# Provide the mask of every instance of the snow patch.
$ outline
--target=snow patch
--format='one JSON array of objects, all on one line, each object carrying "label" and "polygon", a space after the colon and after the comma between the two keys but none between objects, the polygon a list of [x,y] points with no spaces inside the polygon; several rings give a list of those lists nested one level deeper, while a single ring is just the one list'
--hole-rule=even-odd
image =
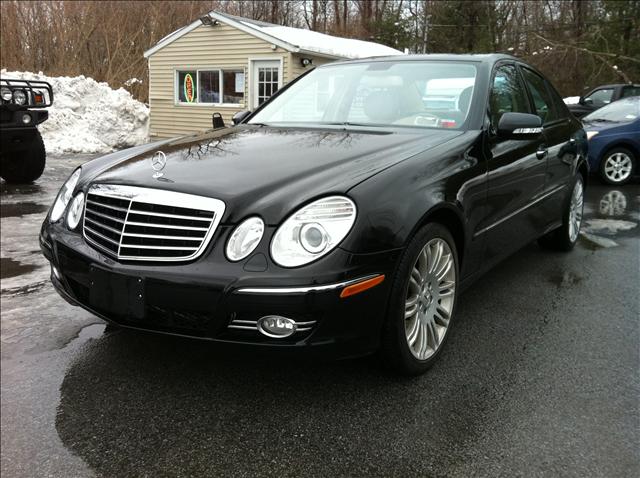
[{"label": "snow patch", "polygon": [[401,55],[402,52],[387,46],[376,43],[353,39],[337,37],[309,30],[282,26],[262,26],[252,23],[243,21],[242,23],[254,29],[258,30],[275,38],[295,46],[303,50],[347,58],[359,58],[394,55]]},{"label": "snow patch", "polygon": [[50,77],[41,73],[21,72],[7,72],[4,68],[0,72],[1,77],[32,80],[41,80],[49,82],[53,89],[54,98],[53,105],[47,109],[50,118],[38,126],[44,141],[47,154],[59,155],[65,153],[101,153],[129,147],[148,142],[148,127],[149,109],[142,103],[134,99],[129,92],[122,88],[114,90],[106,83],[82,76],[72,77]]},{"label": "snow patch", "polygon": [[574,104],[578,104],[580,97],[581,96],[570,96],[572,97],[567,97],[563,98],[564,103],[568,105]]},{"label": "snow patch", "polygon": [[637,223],[623,220],[607,219],[590,219],[585,222],[584,228],[586,232],[593,233],[610,234],[614,235],[618,233],[630,230],[637,227]]}]

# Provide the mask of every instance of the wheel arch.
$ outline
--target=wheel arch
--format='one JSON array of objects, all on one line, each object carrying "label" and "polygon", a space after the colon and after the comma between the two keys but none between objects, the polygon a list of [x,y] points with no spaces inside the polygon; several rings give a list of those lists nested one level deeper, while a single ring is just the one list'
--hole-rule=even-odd
[{"label": "wheel arch", "polygon": [[461,268],[464,258],[466,242],[466,238],[463,215],[461,211],[452,204],[443,203],[434,206],[425,213],[416,224],[410,234],[407,238],[405,244],[409,242],[420,229],[428,223],[435,222],[447,228],[453,237],[457,251],[458,259],[459,263],[458,267]]},{"label": "wheel arch", "polygon": [[603,161],[607,154],[612,150],[618,148],[624,148],[630,150],[634,155],[634,160],[639,162],[640,158],[640,149],[636,145],[631,142],[624,139],[622,139],[611,143],[602,149],[599,160],[599,164]]}]

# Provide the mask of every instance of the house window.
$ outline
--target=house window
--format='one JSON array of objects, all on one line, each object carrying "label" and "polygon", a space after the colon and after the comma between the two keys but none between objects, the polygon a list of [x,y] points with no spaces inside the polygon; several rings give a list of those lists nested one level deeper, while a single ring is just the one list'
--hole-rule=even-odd
[{"label": "house window", "polygon": [[181,70],[176,72],[176,98],[179,103],[192,104],[190,103],[219,105],[222,104],[231,104],[235,105],[244,103],[244,70],[202,69],[204,70]]},{"label": "house window", "polygon": [[278,89],[279,82],[278,75],[278,67],[259,67],[258,72],[258,104],[261,104],[272,96]]}]

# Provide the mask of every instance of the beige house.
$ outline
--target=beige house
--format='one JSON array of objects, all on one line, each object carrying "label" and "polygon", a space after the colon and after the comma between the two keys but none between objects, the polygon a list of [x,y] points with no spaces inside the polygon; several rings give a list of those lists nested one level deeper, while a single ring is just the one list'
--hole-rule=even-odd
[{"label": "beige house", "polygon": [[231,124],[231,118],[237,111],[254,109],[285,84],[314,66],[341,59],[402,54],[397,50],[375,43],[336,37],[307,30],[280,26],[216,12],[211,13],[169,35],[143,54],[148,61],[149,73],[150,137],[169,137],[211,128],[213,112],[220,112],[226,124]]}]

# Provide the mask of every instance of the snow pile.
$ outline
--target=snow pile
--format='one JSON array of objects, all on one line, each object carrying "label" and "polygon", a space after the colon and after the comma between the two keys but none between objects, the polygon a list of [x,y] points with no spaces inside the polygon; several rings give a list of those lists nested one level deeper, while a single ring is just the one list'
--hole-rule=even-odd
[{"label": "snow pile", "polygon": [[563,98],[564,103],[568,105],[574,104],[578,104],[580,97],[578,96],[573,96],[569,97]]},{"label": "snow pile", "polygon": [[49,154],[78,153],[100,153],[128,147],[148,142],[148,122],[149,110],[144,104],[134,99],[129,92],[122,88],[114,90],[106,83],[97,82],[93,79],[82,76],[74,77],[49,77],[41,73],[37,74],[28,72],[8,72],[2,68],[0,77],[33,80],[43,80],[49,82],[53,89],[54,98],[53,105],[48,108],[50,118],[38,127],[44,140],[46,150]]},{"label": "snow pile", "polygon": [[378,56],[399,55],[403,52],[381,44],[359,40],[337,37],[309,30],[282,26],[261,26],[247,22],[241,22],[246,25],[258,30],[280,40],[295,46],[303,50],[348,58],[361,58]]}]

